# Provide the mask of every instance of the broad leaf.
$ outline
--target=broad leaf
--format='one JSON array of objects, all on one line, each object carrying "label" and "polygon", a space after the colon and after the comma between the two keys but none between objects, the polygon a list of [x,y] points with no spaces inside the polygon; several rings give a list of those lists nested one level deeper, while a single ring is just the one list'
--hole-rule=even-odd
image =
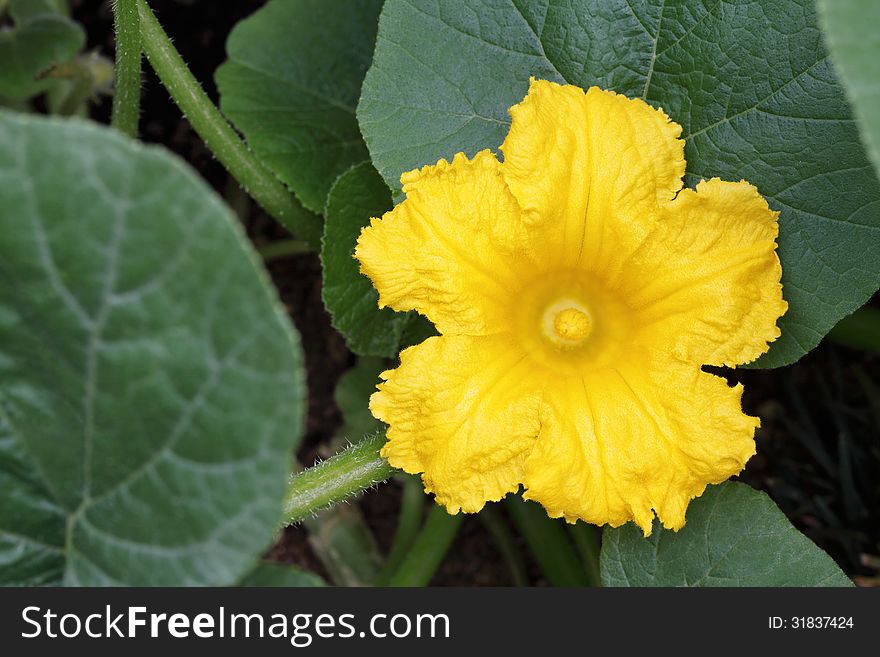
[{"label": "broad leaf", "polygon": [[24,99],[47,89],[47,81],[37,79],[38,75],[56,64],[69,60],[81,50],[85,43],[85,33],[79,25],[64,16],[48,13],[49,7],[38,5],[28,6],[20,2],[13,5],[13,16],[17,22],[13,28],[0,28],[0,95],[16,99]]},{"label": "broad leaf", "polygon": [[0,481],[0,582],[28,584],[63,580],[64,584],[213,585],[237,583],[270,541],[278,522],[290,456],[301,430],[305,394],[299,342],[233,215],[194,173],[164,151],[140,146],[93,124],[36,119],[0,112],[0,364]]},{"label": "broad leaf", "polygon": [[795,529],[767,495],[740,483],[728,482],[718,486],[710,486],[701,497],[690,503],[685,527],[677,533],[663,529],[656,519],[651,537],[644,538],[640,529],[631,523],[616,529],[607,528],[603,534],[600,568],[603,586],[853,586],[850,581],[831,558]]},{"label": "broad leaf", "polygon": [[461,151],[471,155],[482,148],[499,146],[509,127],[508,109],[526,94],[529,76],[588,86],[597,85],[662,106],[683,128],[688,164],[687,183],[692,186],[701,178],[748,179],[782,215],[779,252],[783,262],[784,293],[791,307],[781,321],[783,335],[757,364],[770,367],[792,362],[811,349],[838,320],[866,302],[880,283],[880,187],[860,145],[851,114],[821,40],[812,0],[719,1],[621,0],[473,0],[443,4],[432,0],[387,0],[382,13],[373,64],[365,80],[357,115],[374,163],[392,190],[397,188],[400,173]]},{"label": "broad leaf", "polygon": [[269,562],[261,562],[258,566],[244,577],[238,584],[242,587],[318,587],[325,586],[324,581],[317,575],[293,566]]},{"label": "broad leaf", "polygon": [[350,349],[360,355],[395,356],[408,315],[378,308],[378,295],[369,279],[359,271],[359,266],[353,255],[357,239],[363,227],[369,225],[371,217],[380,217],[392,207],[390,192],[380,177],[369,163],[361,163],[342,175],[334,185],[328,198],[321,255],[324,277],[322,296],[334,326],[345,338]]},{"label": "broad leaf", "polygon": [[43,482],[35,465],[26,455],[11,433],[11,428],[0,414],[0,515],[0,584],[15,584],[25,586],[59,584],[63,577],[66,515],[64,509],[53,501],[50,491]]},{"label": "broad leaf", "polygon": [[834,58],[835,66],[846,88],[861,130],[863,141],[874,164],[876,170],[880,175],[880,33],[877,28],[880,23],[880,2],[857,0],[817,0],[829,50]]},{"label": "broad leaf", "polygon": [[244,134],[250,145],[296,193],[306,207],[316,212],[323,211],[326,197],[335,179],[352,165],[365,159],[367,154],[355,117],[355,109],[364,75],[371,61],[381,0],[273,0],[252,16],[239,23],[230,35],[227,47],[229,60],[217,70],[216,79],[221,94],[221,108]]}]

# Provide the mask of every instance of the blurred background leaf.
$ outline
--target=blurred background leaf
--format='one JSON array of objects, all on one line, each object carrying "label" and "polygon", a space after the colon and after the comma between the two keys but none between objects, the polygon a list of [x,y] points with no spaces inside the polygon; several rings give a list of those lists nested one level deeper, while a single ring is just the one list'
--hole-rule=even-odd
[{"label": "blurred background leaf", "polygon": [[324,581],[318,576],[312,573],[290,565],[283,565],[265,561],[260,563],[237,584],[241,587],[268,587],[285,588],[325,586]]},{"label": "blurred background leaf", "polygon": [[876,169],[880,174],[880,32],[877,28],[880,23],[880,3],[870,0],[817,0],[827,44],[833,58],[835,68],[843,82],[860,128],[862,138]]},{"label": "blurred background leaf", "polygon": [[55,0],[11,0],[8,9],[13,23],[13,27],[0,27],[0,95],[17,100],[25,99],[47,90],[51,83],[41,78],[52,66],[72,59],[85,46],[85,33],[79,25],[68,18],[66,2]]},{"label": "blurred background leaf", "polygon": [[231,585],[238,581],[272,540],[278,525],[291,454],[302,432],[306,390],[299,341],[233,215],[192,171],[162,149],[144,148],[97,124],[51,120],[0,112],[0,334],[0,476],[4,481],[0,518],[0,583],[15,584],[61,582],[71,585]]}]

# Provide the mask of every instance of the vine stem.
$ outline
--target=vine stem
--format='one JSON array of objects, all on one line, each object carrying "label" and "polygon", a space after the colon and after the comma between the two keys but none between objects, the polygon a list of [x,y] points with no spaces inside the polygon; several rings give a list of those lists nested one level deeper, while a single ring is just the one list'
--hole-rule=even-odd
[{"label": "vine stem", "polygon": [[559,521],[549,518],[547,514],[539,505],[523,500],[519,495],[506,498],[506,507],[518,530],[524,538],[537,562],[551,585],[559,587],[584,587],[590,585],[590,581],[569,537]]},{"label": "vine stem", "polygon": [[171,42],[146,0],[134,0],[137,5],[143,51],[154,70],[172,98],[194,129],[221,163],[240,184],[267,212],[315,250],[319,247],[321,231],[320,219],[301,205],[277,177],[253,154],[205,93]]},{"label": "vine stem", "polygon": [[497,548],[506,562],[511,575],[513,585],[519,587],[529,586],[529,582],[524,557],[511,530],[508,526],[506,520],[494,503],[485,506],[479,513],[479,518],[494,540]]},{"label": "vine stem", "polygon": [[137,138],[140,108],[141,86],[141,62],[142,54],[138,8],[135,0],[114,0],[112,4],[114,18],[116,59],[114,92],[111,123],[113,127],[133,138]]},{"label": "vine stem", "polygon": [[416,476],[406,476],[403,480],[401,507],[398,519],[398,525],[387,558],[377,581],[379,585],[386,585],[390,577],[396,572],[419,533],[424,513],[424,504],[425,496],[420,479]]},{"label": "vine stem", "polygon": [[576,524],[568,525],[568,529],[583,563],[584,571],[590,586],[595,587],[601,586],[600,557],[601,548],[598,528],[579,520]]},{"label": "vine stem", "polygon": [[427,586],[454,541],[464,516],[463,512],[452,516],[442,506],[434,505],[426,522],[397,570],[388,580],[388,584],[393,587],[418,587]]},{"label": "vine stem", "polygon": [[379,433],[348,448],[333,457],[290,477],[284,502],[283,518],[285,524],[294,524],[314,515],[320,510],[342,501],[388,479],[396,471],[379,453],[386,440],[384,433]]},{"label": "vine stem", "polygon": [[290,239],[276,242],[272,242],[258,248],[258,254],[262,257],[265,262],[269,262],[290,256],[310,252],[308,244],[299,240]]}]

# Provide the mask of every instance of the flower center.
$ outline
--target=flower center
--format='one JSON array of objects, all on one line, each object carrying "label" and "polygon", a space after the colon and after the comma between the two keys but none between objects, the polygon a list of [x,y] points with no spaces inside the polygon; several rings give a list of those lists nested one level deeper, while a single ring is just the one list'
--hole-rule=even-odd
[{"label": "flower center", "polygon": [[585,342],[592,332],[593,322],[588,310],[582,305],[569,299],[555,303],[545,311],[543,321],[543,331],[545,336],[558,347],[567,348],[573,348],[579,346]]}]

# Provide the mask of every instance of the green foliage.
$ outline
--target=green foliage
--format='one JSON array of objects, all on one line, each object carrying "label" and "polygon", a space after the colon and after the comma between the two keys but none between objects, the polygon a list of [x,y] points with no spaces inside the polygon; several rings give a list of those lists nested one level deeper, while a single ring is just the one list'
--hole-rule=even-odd
[{"label": "green foliage", "polygon": [[880,34],[876,28],[880,23],[880,3],[861,0],[817,0],[828,47],[834,59],[835,68],[842,79],[860,127],[862,137],[876,170],[880,175],[880,83]]},{"label": "green foliage", "polygon": [[[353,506],[314,515],[388,478],[395,470],[379,455],[386,438],[366,406],[380,373],[401,349],[435,333],[424,317],[378,309],[378,295],[352,256],[360,230],[394,206],[400,173],[457,153],[499,147],[511,123],[507,109],[524,97],[530,76],[614,90],[661,107],[683,127],[690,187],[703,177],[751,181],[781,214],[779,247],[789,311],[782,321],[783,336],[757,366],[793,363],[874,292],[880,280],[880,187],[871,162],[880,170],[880,41],[875,32],[880,6],[856,0],[817,0],[827,37],[824,43],[813,0],[534,0],[386,0],[272,0],[233,30],[217,78],[223,111],[247,139],[251,154],[204,94],[188,105],[198,87],[143,1],[138,1],[146,54],[173,96],[222,163],[238,158],[258,174],[241,184],[313,246],[320,232],[318,218],[296,205],[282,182],[312,211],[326,213],[320,255],[324,272],[323,301],[351,350],[362,356],[335,389],[347,436],[375,435],[317,466],[288,479],[288,464],[302,431],[305,389],[299,342],[236,220],[204,183],[174,158],[92,125],[0,115],[0,560],[0,584],[322,586],[321,578],[295,568],[258,561],[282,519],[304,523],[334,583],[427,584],[462,522],[436,506],[416,539],[423,497],[418,479],[407,478],[407,507],[390,564],[383,572],[372,536]],[[690,505],[686,526],[676,534],[656,526],[647,540],[633,524],[604,531],[600,579],[607,586],[851,586],[832,559],[796,530],[768,497],[740,483],[712,486]],[[77,76],[83,57],[60,69],[84,47],[85,36],[62,0],[0,0],[15,26],[0,29],[0,100],[28,110],[30,97],[48,90],[47,107],[54,112],[78,111],[99,85]],[[557,586],[595,583],[595,534],[581,523],[570,534],[538,506],[512,498],[506,506],[548,580]],[[862,346],[874,344],[870,312],[839,323],[838,339]],[[841,476],[842,500],[860,514],[850,456],[841,456],[840,471],[818,459],[830,476]],[[40,80],[49,68],[67,80]]]},{"label": "green foliage", "polygon": [[279,520],[290,455],[302,428],[305,390],[299,342],[233,215],[190,169],[159,149],[147,149],[92,124],[0,115],[0,346],[0,582],[18,584],[224,585],[237,582],[270,541]]},{"label": "green foliage", "polygon": [[16,25],[11,28],[0,28],[0,95],[15,99],[25,99],[47,90],[48,82],[36,78],[53,65],[67,61],[77,54],[85,44],[85,34],[80,26],[66,17],[64,4],[50,0],[17,0],[10,4],[10,13]]},{"label": "green foliage", "polygon": [[601,557],[601,575],[604,586],[849,586],[853,585],[831,558],[795,529],[767,495],[740,483],[728,482],[719,486],[712,486],[689,506],[686,526],[677,533],[664,530],[656,519],[651,537],[644,538],[640,529],[631,523],[616,529],[605,529]]},{"label": "green foliage", "polygon": [[363,78],[371,60],[379,11],[383,2],[379,0],[347,0],[329,5],[325,0],[273,0],[252,16],[238,24],[231,34],[227,46],[229,61],[217,70],[216,79],[220,90],[222,110],[244,134],[251,147],[291,188],[307,208],[319,212],[323,210],[328,192],[335,179],[354,164],[367,158],[367,153],[357,125],[355,110]]},{"label": "green foliage", "polygon": [[669,3],[662,0],[539,0],[470,0],[449,4],[423,0],[387,0],[382,13],[373,64],[365,80],[357,115],[376,168],[394,189],[402,172],[464,150],[469,156],[482,148],[499,146],[509,128],[508,108],[524,97],[530,76],[586,86],[598,85],[660,106],[683,127],[688,165],[686,181],[690,186],[701,178],[745,179],[755,184],[773,208],[781,211],[779,251],[783,264],[784,293],[791,307],[781,321],[783,335],[757,364],[768,368],[793,362],[816,345],[829,328],[872,296],[880,281],[880,188],[862,148],[844,94],[837,82],[818,29],[813,0]]},{"label": "green foliage", "polygon": [[343,418],[343,433],[353,440],[359,439],[363,436],[376,433],[382,428],[382,423],[373,416],[369,409],[369,398],[376,390],[376,386],[379,381],[379,374],[389,368],[385,359],[373,357],[364,357],[359,359],[355,366],[348,370],[341,376],[334,392],[334,398]]},{"label": "green foliage", "polygon": [[272,587],[279,588],[308,587],[316,587],[325,586],[324,581],[315,574],[290,565],[284,565],[271,562],[261,562],[239,582],[238,587]]},{"label": "green foliage", "polygon": [[10,0],[9,5],[9,11],[14,21],[21,23],[40,15],[52,14],[62,16],[70,16],[70,10],[68,0]]},{"label": "green foliage", "polygon": [[343,334],[350,349],[359,354],[391,357],[396,354],[408,315],[378,308],[378,294],[369,279],[360,273],[358,264],[353,255],[356,242],[362,228],[368,225],[371,217],[380,217],[392,207],[390,192],[376,172],[369,163],[361,163],[342,175],[334,185],[328,197],[321,257],[324,274],[323,300],[331,316],[333,326]]}]

